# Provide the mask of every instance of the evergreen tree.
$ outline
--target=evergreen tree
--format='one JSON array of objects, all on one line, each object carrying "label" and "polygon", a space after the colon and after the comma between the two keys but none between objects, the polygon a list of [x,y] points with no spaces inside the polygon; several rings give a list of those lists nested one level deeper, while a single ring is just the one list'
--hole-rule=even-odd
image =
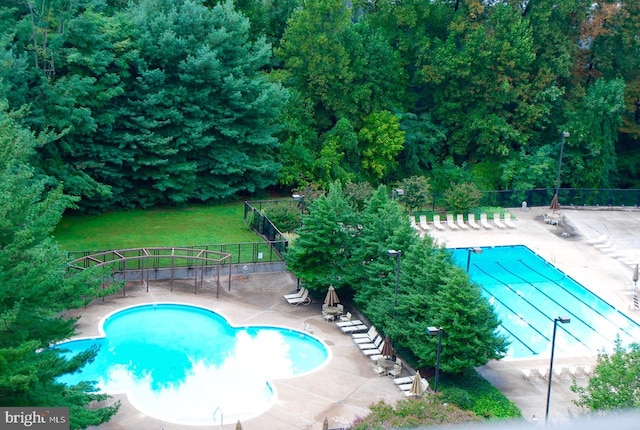
[{"label": "evergreen tree", "polygon": [[125,100],[123,100],[119,123],[114,126],[112,144],[127,154],[120,168],[126,179],[121,194],[137,204],[147,206],[162,203],[180,203],[195,199],[205,201],[229,197],[235,193],[261,190],[276,182],[280,167],[275,158],[278,143],[274,135],[278,129],[276,122],[288,94],[278,84],[270,83],[260,69],[270,61],[270,47],[261,40],[249,42],[249,21],[234,9],[232,2],[227,1],[208,10],[200,2],[176,0],[144,0],[132,7],[131,35],[135,43],[138,56]]},{"label": "evergreen tree", "polygon": [[353,208],[342,193],[342,188],[339,182],[331,184],[327,194],[316,199],[308,206],[309,214],[303,217],[303,224],[298,231],[298,235],[290,246],[286,256],[287,267],[292,272],[311,290],[324,291],[331,285],[338,289],[348,284],[345,275],[345,265],[353,259],[353,250],[356,238],[359,233]]},{"label": "evergreen tree", "polygon": [[71,428],[84,428],[106,422],[118,410],[118,405],[98,408],[88,407],[95,401],[105,400],[107,396],[97,393],[93,383],[84,382],[74,386],[67,386],[55,380],[61,375],[76,371],[95,356],[95,350],[86,351],[69,360],[65,359],[60,352],[49,348],[54,343],[68,339],[75,333],[77,318],[65,316],[65,311],[83,306],[101,294],[100,277],[94,270],[72,275],[68,273],[70,263],[65,253],[59,249],[51,237],[51,232],[60,219],[63,211],[75,200],[63,194],[60,186],[51,189],[48,178],[36,175],[29,164],[38,143],[31,133],[18,125],[13,115],[6,112],[6,101],[0,107],[0,186],[3,190],[0,200],[0,403],[4,406],[37,406],[70,407]]}]

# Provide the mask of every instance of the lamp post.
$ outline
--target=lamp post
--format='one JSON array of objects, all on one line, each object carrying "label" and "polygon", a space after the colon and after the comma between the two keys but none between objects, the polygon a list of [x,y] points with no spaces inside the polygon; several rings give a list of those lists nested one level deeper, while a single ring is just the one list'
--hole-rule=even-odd
[{"label": "lamp post", "polygon": [[570,322],[570,319],[565,317],[558,317],[554,319],[553,333],[552,336],[551,353],[548,380],[548,385],[546,405],[545,424],[548,423],[550,399],[552,380],[555,343],[557,324],[559,322],[565,324]]},{"label": "lamp post", "polygon": [[558,164],[558,168],[556,184],[556,189],[555,194],[558,195],[560,186],[560,178],[562,161],[563,155],[563,151],[565,140],[566,138],[570,137],[570,133],[566,131],[563,131],[562,134],[561,145],[559,159]]},{"label": "lamp post", "polygon": [[400,267],[400,263],[402,251],[400,250],[388,250],[387,252],[388,256],[396,258],[396,268],[395,291],[394,300],[393,315],[394,320],[396,315],[397,299],[399,285]]},{"label": "lamp post", "polygon": [[392,189],[391,197],[393,201],[394,200],[399,196],[403,196],[404,194],[404,190],[402,189],[396,188],[398,189]]},{"label": "lamp post", "polygon": [[441,327],[437,328],[432,326],[426,328],[426,333],[431,336],[438,335],[438,341],[436,355],[436,365],[435,374],[434,389],[434,393],[437,393],[438,387],[438,381],[440,365],[440,356],[441,350],[442,336],[443,328]]},{"label": "lamp post", "polygon": [[473,253],[477,254],[481,254],[483,252],[482,248],[476,247],[472,248],[468,248],[467,264],[466,267],[467,272],[469,272],[470,267],[471,255]]},{"label": "lamp post", "polygon": [[304,194],[293,194],[292,197],[294,201],[299,202],[300,205],[301,215],[300,225],[302,226],[302,215],[304,215],[305,199],[305,198]]}]

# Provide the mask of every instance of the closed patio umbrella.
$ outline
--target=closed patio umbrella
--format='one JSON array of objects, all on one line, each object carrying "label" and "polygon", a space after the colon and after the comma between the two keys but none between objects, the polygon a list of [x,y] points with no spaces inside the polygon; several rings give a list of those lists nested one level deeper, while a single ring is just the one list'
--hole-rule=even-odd
[{"label": "closed patio umbrella", "polygon": [[391,357],[391,356],[395,355],[394,349],[393,348],[391,344],[390,337],[387,335],[385,338],[382,346],[381,355],[385,357]]},{"label": "closed patio umbrella", "polygon": [[328,306],[336,306],[340,301],[334,288],[331,284],[324,300],[324,304]]},{"label": "closed patio umbrella", "polygon": [[555,194],[551,202],[549,209],[550,209],[553,211],[558,211],[559,209],[558,194]]},{"label": "closed patio umbrella", "polygon": [[417,372],[414,376],[410,390],[410,394],[413,396],[418,397],[422,395],[423,393],[422,380],[421,376],[419,372]]},{"label": "closed patio umbrella", "polygon": [[242,430],[243,428],[241,423],[239,419],[236,424],[235,430]]},{"label": "closed patio umbrella", "polygon": [[637,282],[639,278],[639,268],[637,263],[636,265],[633,274],[632,279],[634,283],[634,286],[638,287],[637,286]]},{"label": "closed patio umbrella", "polygon": [[323,430],[328,430],[329,428],[329,424],[328,419],[326,416],[325,419],[323,423]]}]

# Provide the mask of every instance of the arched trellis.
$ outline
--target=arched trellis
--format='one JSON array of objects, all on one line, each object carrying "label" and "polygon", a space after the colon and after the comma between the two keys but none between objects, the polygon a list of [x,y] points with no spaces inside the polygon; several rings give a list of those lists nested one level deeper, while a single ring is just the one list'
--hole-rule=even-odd
[{"label": "arched trellis", "polygon": [[[92,267],[99,267],[111,265],[117,267],[113,270],[114,280],[119,272],[124,282],[123,295],[126,295],[126,282],[127,272],[135,271],[140,273],[140,280],[146,284],[147,292],[149,291],[149,270],[170,269],[170,287],[172,292],[176,271],[181,269],[194,270],[194,293],[197,295],[198,279],[202,287],[206,267],[216,266],[216,297],[219,298],[220,280],[220,266],[226,262],[229,264],[228,288],[230,292],[231,276],[232,254],[195,248],[159,247],[146,248],[136,248],[106,251],[84,256],[72,261],[71,267],[79,270],[83,270]],[[127,267],[128,262],[136,261],[136,268]],[[186,265],[176,265],[176,261],[185,260]],[[168,265],[163,263],[169,261]],[[200,278],[197,277],[200,271]]]}]

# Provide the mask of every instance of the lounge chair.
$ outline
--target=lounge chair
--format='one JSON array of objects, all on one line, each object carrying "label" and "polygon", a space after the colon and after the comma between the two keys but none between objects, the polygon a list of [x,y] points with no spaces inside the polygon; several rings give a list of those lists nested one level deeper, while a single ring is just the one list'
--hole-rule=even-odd
[{"label": "lounge chair", "polygon": [[378,335],[374,341],[369,343],[359,344],[358,343],[358,347],[362,350],[373,349],[380,349],[382,344],[383,340],[382,336]]},{"label": "lounge chair", "polygon": [[360,320],[352,320],[352,313],[348,312],[344,315],[340,317],[340,321],[336,322],[336,325],[341,328],[344,327],[356,325],[361,325],[364,323]]},{"label": "lounge chair", "polygon": [[463,214],[457,214],[456,221],[457,225],[462,229],[464,230],[468,230],[469,228],[465,223]]},{"label": "lounge chair", "polygon": [[603,234],[597,238],[588,240],[587,243],[594,245],[599,244],[606,243],[609,238],[609,236],[605,234]]},{"label": "lounge chair", "polygon": [[480,216],[480,225],[486,229],[491,229],[491,227],[487,219],[487,215],[486,213],[482,213]]},{"label": "lounge chair", "polygon": [[377,376],[382,376],[386,373],[386,369],[376,363],[373,363],[373,368],[375,373],[379,375]]},{"label": "lounge chair", "polygon": [[419,218],[420,227],[425,231],[430,230],[430,228],[427,221],[426,215],[420,215]]},{"label": "lounge chair", "polygon": [[395,378],[402,373],[402,361],[399,359],[397,359],[393,367],[394,368],[389,369],[388,372],[388,376]]},{"label": "lounge chair", "polygon": [[468,224],[474,229],[480,229],[480,227],[475,221],[475,214],[471,213],[469,213],[468,216]]},{"label": "lounge chair", "polygon": [[493,219],[494,223],[498,228],[503,229],[505,228],[505,225],[501,222],[499,213],[494,213],[494,215]]},{"label": "lounge chair", "polygon": [[531,369],[520,369],[521,374],[524,380],[531,380],[532,378],[532,374]]},{"label": "lounge chair", "polygon": [[410,224],[413,229],[415,230],[419,230],[418,225],[417,227],[415,216],[411,215],[409,215]]},{"label": "lounge chair", "polygon": [[447,225],[450,229],[455,230],[459,230],[459,227],[455,224],[453,214],[447,214]]},{"label": "lounge chair", "polygon": [[359,324],[355,325],[351,325],[343,327],[340,327],[341,331],[345,334],[351,334],[357,332],[363,332],[368,330],[367,326],[363,324]]},{"label": "lounge chair", "polygon": [[396,385],[401,385],[409,383],[410,384],[413,380],[413,376],[408,376],[406,377],[394,378],[394,380],[393,380]]},{"label": "lounge chair", "polygon": [[366,333],[356,333],[352,334],[352,338],[353,338],[355,343],[364,343],[373,342],[377,336],[378,334],[376,327],[373,324]]},{"label": "lounge chair", "polygon": [[443,230],[446,228],[441,224],[440,219],[440,215],[433,215],[433,223],[435,227],[439,230]]},{"label": "lounge chair", "polygon": [[508,212],[507,211],[504,215],[504,223],[507,227],[511,228],[515,228],[516,226],[512,221],[512,217],[510,213]]},{"label": "lounge chair", "polygon": [[296,293],[292,294],[288,294],[284,295],[284,298],[287,299],[291,299],[298,298],[302,297],[303,294],[306,289],[307,288],[303,287]]},{"label": "lounge chair", "polygon": [[[371,349],[366,349],[362,350],[362,351],[365,356],[369,356],[373,361],[379,360],[378,359],[383,357],[380,349],[376,348],[369,348]],[[375,356],[376,358],[375,359],[371,356]]]},{"label": "lounge chair", "polygon": [[[424,378],[422,378],[421,381],[422,389],[422,393],[423,395],[428,392],[429,386],[428,381]],[[413,384],[407,384],[410,386],[407,388],[402,390],[406,397],[411,397],[416,395],[412,393],[411,392],[411,385]]]},{"label": "lounge chair", "polygon": [[308,294],[309,294],[308,290],[305,290],[301,297],[296,298],[288,299],[287,300],[290,305],[294,305],[297,306],[301,304],[306,305],[310,304],[312,300],[311,299]]}]

